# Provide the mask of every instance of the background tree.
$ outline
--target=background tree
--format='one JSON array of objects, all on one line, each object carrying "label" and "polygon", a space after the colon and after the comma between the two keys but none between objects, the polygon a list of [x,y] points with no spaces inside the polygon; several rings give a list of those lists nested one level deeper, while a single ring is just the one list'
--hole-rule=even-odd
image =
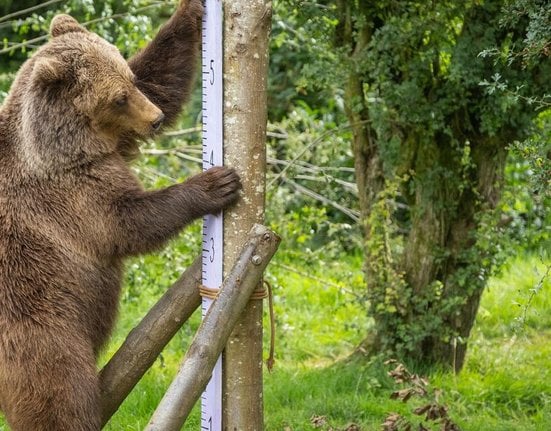
[{"label": "background tree", "polygon": [[[549,27],[549,5],[534,1],[531,9],[519,8],[519,2],[497,1],[478,2],[426,1],[379,2],[338,0],[334,2],[304,3],[304,8],[295,10],[295,17],[316,34],[330,34],[317,40],[322,58],[316,60],[318,64],[333,63],[329,74],[320,67],[316,69],[343,98],[345,112],[352,131],[352,145],[361,216],[365,235],[365,262],[369,310],[376,323],[363,346],[372,352],[389,351],[420,362],[450,366],[459,370],[464,362],[467,340],[475,318],[481,294],[492,270],[498,266],[502,244],[499,239],[505,226],[500,221],[499,201],[504,184],[503,175],[510,145],[534,133],[534,121],[547,106],[533,103],[534,97],[547,94],[550,90]],[[533,41],[534,27],[539,31],[538,51],[529,56],[525,50]]]}]

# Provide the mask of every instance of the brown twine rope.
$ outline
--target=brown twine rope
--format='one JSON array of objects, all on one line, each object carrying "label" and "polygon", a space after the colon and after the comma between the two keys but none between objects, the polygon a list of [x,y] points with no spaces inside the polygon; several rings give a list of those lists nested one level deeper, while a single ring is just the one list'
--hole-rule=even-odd
[{"label": "brown twine rope", "polygon": [[267,368],[269,372],[271,372],[275,363],[275,314],[273,304],[273,295],[272,288],[271,284],[267,281],[263,279],[263,284],[266,286],[268,294],[269,315],[270,321],[270,343],[269,356],[266,362]]},{"label": "brown twine rope", "polygon": [[[269,356],[266,362],[267,367],[270,372],[272,371],[275,361],[275,315],[273,305],[273,299],[272,288],[269,282],[263,279],[263,286],[254,290],[249,300],[261,300],[268,297],[270,325],[270,343]],[[220,288],[210,288],[201,284],[199,287],[199,293],[204,298],[215,300],[219,294]]]},{"label": "brown twine rope", "polygon": [[202,297],[205,298],[213,300],[217,298],[220,289],[218,288],[209,288],[204,285],[200,284],[202,285],[199,285],[199,292]]},{"label": "brown twine rope", "polygon": [[[212,299],[212,300],[216,299],[219,293],[220,289],[218,288],[210,288],[203,285],[199,285],[199,291],[200,295],[204,298]],[[261,287],[254,290],[251,295],[250,300],[261,300],[268,297],[268,291],[265,287]]]}]

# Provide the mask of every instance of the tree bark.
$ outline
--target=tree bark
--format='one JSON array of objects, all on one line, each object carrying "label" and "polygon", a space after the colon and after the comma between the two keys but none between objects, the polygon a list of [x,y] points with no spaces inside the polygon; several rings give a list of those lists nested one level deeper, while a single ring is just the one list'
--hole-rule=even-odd
[{"label": "tree bark", "polygon": [[[262,223],[264,218],[266,151],[268,43],[271,26],[271,2],[267,0],[235,1],[224,1],[224,164],[234,167],[241,177],[243,185],[243,197],[235,207],[224,213],[224,268],[231,268],[249,229],[255,223]],[[261,300],[252,300],[247,305],[231,336],[223,354],[223,430],[263,430],[262,335],[262,323],[263,305]]]},{"label": "tree bark", "polygon": [[[503,175],[507,152],[503,142],[509,142],[509,136],[490,137],[482,138],[473,143],[473,161],[475,165],[472,179],[476,190],[462,195],[458,204],[460,210],[456,216],[445,222],[449,226],[442,245],[448,252],[448,257],[442,262],[435,278],[442,280],[442,303],[455,301],[459,302],[455,308],[444,315],[444,324],[456,335],[448,339],[437,337],[429,337],[423,344],[423,357],[430,362],[450,366],[457,372],[463,367],[467,350],[467,342],[476,317],[481,296],[486,285],[489,268],[485,268],[480,261],[491,256],[486,256],[484,250],[477,250],[475,234],[480,234],[481,224],[480,219],[484,214],[494,210],[499,200],[503,182]],[[476,251],[475,255],[469,256],[469,251]]]},{"label": "tree bark", "polygon": [[[392,300],[398,311],[377,313],[385,295],[371,296],[374,300],[371,309],[375,319],[376,335],[372,345],[381,346],[416,362],[453,368],[459,372],[464,363],[468,338],[475,319],[481,295],[487,279],[481,275],[485,269],[480,260],[493,252],[477,248],[477,238],[481,225],[481,218],[495,209],[499,199],[505,162],[507,137],[502,135],[492,138],[480,136],[471,140],[471,167],[465,167],[457,150],[453,148],[448,137],[437,136],[421,141],[419,137],[413,134],[403,142],[418,149],[404,148],[404,152],[416,154],[411,166],[413,186],[408,183],[403,186],[402,196],[406,196],[411,188],[415,192],[409,197],[410,215],[410,227],[405,241],[402,259],[396,263],[396,273],[403,276],[404,284],[397,289],[397,297]],[[370,286],[384,293],[395,286],[388,286],[379,278],[381,285]],[[405,307],[398,305],[405,299]],[[366,260],[373,258],[368,252]]]},{"label": "tree bark", "polygon": [[[353,133],[352,144],[362,220],[365,236],[365,268],[369,311],[375,322],[362,347],[370,353],[385,353],[427,364],[461,369],[465,358],[466,342],[472,328],[490,265],[481,261],[493,261],[495,252],[491,246],[482,246],[479,240],[491,226],[488,220],[494,213],[501,189],[507,144],[523,134],[513,126],[528,118],[521,105],[511,112],[520,120],[503,121],[491,98],[485,94],[478,83],[496,71],[492,65],[477,54],[491,45],[500,46],[508,35],[498,26],[496,16],[501,7],[498,1],[457,8],[441,19],[462,19],[461,33],[453,35],[454,40],[439,40],[442,34],[420,33],[407,29],[402,34],[396,24],[408,20],[392,6],[338,0],[335,5],[339,22],[336,28],[335,47],[345,54],[340,59],[347,76],[344,86],[345,112]],[[403,48],[394,46],[387,30],[410,38]],[[431,14],[421,10],[410,19],[418,25],[435,19]],[[421,106],[418,114],[412,106],[401,106],[398,101],[403,93],[404,100],[418,100]],[[451,50],[450,60],[442,63],[441,45]],[[431,117],[422,113],[427,107],[435,106]],[[369,62],[381,60],[380,66]],[[399,145],[399,152],[390,147]]]}]

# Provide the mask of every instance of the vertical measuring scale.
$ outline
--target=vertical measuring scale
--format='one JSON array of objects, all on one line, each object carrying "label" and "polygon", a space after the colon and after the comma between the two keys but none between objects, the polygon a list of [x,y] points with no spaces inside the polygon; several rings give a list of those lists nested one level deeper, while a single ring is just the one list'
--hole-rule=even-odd
[{"label": "vertical measuring scale", "polygon": [[[222,61],[223,57],[222,44],[222,24],[223,20],[221,0],[205,0],[205,14],[203,18],[202,33],[202,130],[203,152],[203,171],[211,167],[223,165],[223,86]],[[204,219],[202,249],[202,283],[209,288],[220,288],[223,281],[223,218],[221,213],[216,215],[207,215]],[[206,388],[201,399],[201,429],[211,431],[222,431],[222,362],[220,357],[215,366],[211,379]],[[205,316],[212,302],[211,298],[202,298],[202,316]]]}]

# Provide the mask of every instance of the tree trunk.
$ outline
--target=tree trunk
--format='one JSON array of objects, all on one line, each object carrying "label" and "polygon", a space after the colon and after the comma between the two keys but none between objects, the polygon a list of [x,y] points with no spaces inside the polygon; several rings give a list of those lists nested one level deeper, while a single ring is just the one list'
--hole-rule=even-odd
[{"label": "tree trunk", "polygon": [[[241,177],[243,186],[243,197],[235,207],[224,213],[224,268],[231,268],[252,224],[264,222],[264,208],[266,160],[267,92],[268,43],[271,27],[271,2],[267,0],[241,1],[224,1],[224,164],[235,168]],[[247,305],[230,338],[223,353],[223,411],[222,421],[224,430],[263,430],[262,328],[263,300],[251,300]]]},{"label": "tree trunk", "polygon": [[[442,283],[443,287],[441,303],[456,303],[457,306],[443,314],[444,325],[450,330],[451,337],[431,337],[423,343],[423,356],[431,363],[444,364],[458,371],[463,367],[467,348],[467,341],[475,320],[481,296],[485,287],[491,268],[485,261],[491,261],[495,250],[481,245],[477,237],[484,237],[487,228],[485,216],[491,215],[499,200],[506,157],[504,142],[508,142],[505,137],[483,138],[473,144],[473,173],[474,191],[465,191],[459,200],[457,215],[445,223],[449,225],[443,246],[448,252],[436,276]],[[494,213],[492,217],[493,226],[497,220]]]},{"label": "tree trunk", "polygon": [[[512,139],[502,129],[498,137],[490,138],[477,131],[479,120],[475,101],[479,87],[477,82],[468,91],[474,100],[449,112],[446,117],[447,126],[441,131],[432,131],[424,125],[406,121],[401,123],[399,114],[389,116],[390,131],[381,123],[371,121],[371,116],[384,109],[401,111],[401,106],[385,105],[385,94],[372,92],[381,96],[372,108],[368,103],[365,92],[372,89],[369,80],[375,80],[364,69],[368,63],[371,42],[386,18],[394,13],[392,8],[372,9],[365,3],[355,4],[339,0],[337,6],[339,21],[336,31],[336,45],[347,52],[347,78],[344,91],[345,111],[353,132],[353,150],[363,228],[365,233],[367,296],[375,326],[362,346],[371,353],[385,352],[428,364],[450,366],[460,370],[464,362],[467,340],[474,321],[488,268],[481,261],[485,254],[491,255],[494,251],[480,247],[477,238],[487,226],[482,219],[493,211],[498,199],[506,151],[504,146]],[[474,8],[464,22],[463,31],[456,41],[471,46],[481,39],[480,31],[484,31],[480,24],[490,18],[485,8]],[[448,88],[438,74],[440,69],[437,55],[424,84],[423,92],[429,100],[431,95],[457,91],[453,84]],[[408,63],[394,66],[391,85],[400,85],[412,79]],[[400,143],[399,160],[383,161],[383,155],[389,152],[386,146],[393,145],[389,134]],[[413,61],[416,49],[413,44],[404,54],[403,61]],[[421,62],[416,64],[415,74],[424,69]]]},{"label": "tree trunk", "polygon": [[[375,131],[371,128],[368,112],[364,105],[361,109],[357,110],[357,102],[363,100],[363,84],[357,73],[350,71],[345,91],[345,111],[352,130],[353,136],[352,146],[354,157],[354,166],[356,181],[358,188],[361,219],[366,223],[371,210],[371,208],[376,199],[377,195],[382,189],[384,185],[384,179],[382,173],[382,165],[375,141]],[[366,233],[370,230],[366,228]]]},{"label": "tree trunk", "polygon": [[[396,264],[396,272],[403,280],[403,284],[391,286],[379,276],[375,277],[376,283],[369,282],[371,310],[376,322],[376,344],[415,362],[450,367],[459,372],[464,363],[468,338],[474,322],[480,299],[490,268],[484,261],[491,261],[493,250],[479,244],[478,236],[485,234],[484,218],[491,215],[499,199],[506,153],[504,137],[479,137],[466,147],[470,153],[469,162],[449,142],[449,138],[437,137],[420,141],[419,137],[412,135],[403,144],[417,147],[403,150],[416,155],[411,165],[412,177],[402,188],[402,196],[408,197],[408,190],[415,190],[409,197],[410,228],[405,242],[402,260]],[[368,248],[366,258],[368,266],[373,265],[373,251]],[[380,307],[387,300],[393,307]],[[395,288],[394,297],[388,292]]]}]

